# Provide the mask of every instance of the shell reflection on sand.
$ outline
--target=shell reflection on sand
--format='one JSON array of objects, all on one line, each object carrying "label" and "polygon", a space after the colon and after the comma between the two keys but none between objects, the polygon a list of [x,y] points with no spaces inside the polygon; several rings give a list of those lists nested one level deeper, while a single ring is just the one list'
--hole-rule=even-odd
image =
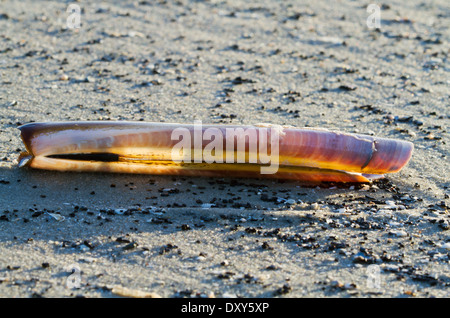
[{"label": "shell reflection on sand", "polygon": [[[338,182],[368,182],[373,179],[383,177],[384,174],[398,172],[408,163],[413,151],[413,144],[406,141],[337,132],[320,129],[285,127],[264,124],[252,125],[213,125],[97,121],[90,122],[66,122],[32,123],[20,126],[21,136],[26,148],[19,158],[19,166],[40,169],[67,171],[80,171],[197,176],[266,178],[287,179],[311,182],[331,181]],[[269,167],[276,168],[264,173]]]}]

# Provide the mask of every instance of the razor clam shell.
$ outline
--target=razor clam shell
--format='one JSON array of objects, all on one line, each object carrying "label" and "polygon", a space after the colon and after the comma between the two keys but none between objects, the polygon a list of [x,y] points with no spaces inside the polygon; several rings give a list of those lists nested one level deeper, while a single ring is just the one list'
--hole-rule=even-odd
[{"label": "razor clam shell", "polygon": [[[166,161],[171,159],[171,149],[180,141],[171,139],[173,129],[184,127],[194,135],[194,125],[186,124],[95,121],[91,122],[68,122],[34,123],[24,125],[20,127],[22,138],[29,154],[34,159],[27,159],[27,165],[38,168],[37,158],[53,155],[80,153],[114,153],[135,158]],[[396,172],[406,165],[412,155],[413,144],[406,141],[330,131],[323,129],[301,128],[275,126],[279,135],[279,157],[281,166],[288,166],[307,167],[339,171],[378,175],[388,173]],[[266,125],[202,125],[203,132],[209,128],[219,129],[225,137],[227,128],[253,128],[258,130],[270,127]],[[87,170],[87,164],[82,167],[64,168],[70,170]],[[153,173],[151,169],[147,171],[142,166],[139,173]],[[202,140],[202,149],[211,141]],[[223,144],[225,149],[226,140],[224,136]],[[47,163],[44,169],[51,169]],[[117,169],[124,173],[129,167],[123,170]],[[246,144],[248,150],[248,140]]]},{"label": "razor clam shell", "polygon": [[351,183],[370,182],[371,180],[381,178],[383,175],[368,175],[323,169],[303,167],[280,167],[276,173],[260,175],[260,165],[218,164],[178,164],[161,161],[155,161],[150,164],[143,164],[131,162],[114,162],[108,163],[58,159],[38,156],[31,162],[30,167],[40,169],[62,171],[73,171],[96,172],[138,174],[169,175],[215,177],[263,178],[294,180],[305,182],[344,182]]}]

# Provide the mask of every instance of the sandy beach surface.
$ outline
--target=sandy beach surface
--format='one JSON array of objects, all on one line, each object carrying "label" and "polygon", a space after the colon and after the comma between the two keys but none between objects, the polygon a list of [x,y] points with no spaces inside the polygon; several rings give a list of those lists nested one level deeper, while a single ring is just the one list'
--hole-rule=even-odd
[{"label": "sandy beach surface", "polygon": [[[0,297],[120,297],[124,296],[171,297],[450,297],[449,148],[449,45],[450,7],[448,1],[386,1],[380,4],[379,28],[368,26],[367,1],[215,1],[26,1],[1,0],[0,5]],[[24,148],[17,127],[30,121],[119,120],[159,122],[256,124],[261,122],[302,127],[316,127],[410,141],[416,146],[410,163],[400,172],[366,185],[332,184],[305,185],[290,181],[61,172],[17,168],[17,157]]]}]

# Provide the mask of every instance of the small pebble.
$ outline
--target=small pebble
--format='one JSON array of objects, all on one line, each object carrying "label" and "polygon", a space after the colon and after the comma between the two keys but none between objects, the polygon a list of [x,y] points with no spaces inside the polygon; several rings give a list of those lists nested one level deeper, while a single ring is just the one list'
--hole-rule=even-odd
[{"label": "small pebble", "polygon": [[406,231],[400,230],[392,230],[388,232],[390,233],[388,234],[393,235],[399,237],[406,237],[408,235]]},{"label": "small pebble", "polygon": [[440,247],[446,249],[446,250],[450,250],[450,242],[447,242],[442,244],[441,243]]}]

